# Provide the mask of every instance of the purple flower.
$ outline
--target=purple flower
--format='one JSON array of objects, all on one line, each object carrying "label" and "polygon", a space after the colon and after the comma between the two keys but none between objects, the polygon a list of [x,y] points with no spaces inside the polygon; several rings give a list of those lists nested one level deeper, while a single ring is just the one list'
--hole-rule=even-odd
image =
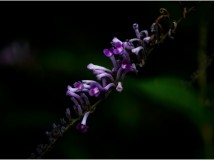
[{"label": "purple flower", "polygon": [[88,91],[88,90],[90,87],[90,86],[79,81],[77,82],[75,82],[73,86],[77,89],[76,92],[83,91],[89,92]]},{"label": "purple flower", "polygon": [[81,97],[84,101],[86,106],[91,106],[90,103],[89,99],[88,98],[85,94],[86,93],[81,93],[80,95]]},{"label": "purple flower", "polygon": [[123,59],[120,63],[121,68],[124,70],[128,70],[128,71],[132,69],[132,64],[127,61],[127,59]]},{"label": "purple flower", "polygon": [[82,114],[81,111],[82,113],[81,109],[82,110],[81,106],[82,106],[83,108],[85,105],[85,104],[83,100],[82,101],[82,96],[81,99],[81,104],[80,106],[79,102],[73,97],[71,97],[71,99],[74,103],[73,107],[76,112],[80,115]]},{"label": "purple flower", "polygon": [[67,90],[66,94],[68,95],[72,92],[74,92],[78,91],[78,88],[73,88],[69,85],[67,86]]},{"label": "purple flower", "polygon": [[113,83],[114,79],[112,75],[108,73],[102,73],[100,74],[99,74],[96,76],[98,80],[101,80],[103,78],[107,78],[111,81],[112,81]]},{"label": "purple flower", "polygon": [[82,109],[80,105],[78,105],[76,106],[78,115],[82,115]]},{"label": "purple flower", "polygon": [[122,84],[121,82],[118,82],[118,84],[116,88],[116,89],[118,92],[122,92],[123,89]]},{"label": "purple flower", "polygon": [[141,37],[139,38],[144,38],[149,36],[148,31],[146,30],[144,30],[140,32]]},{"label": "purple flower", "polygon": [[117,37],[114,37],[112,40],[112,45],[115,46],[115,42],[116,43],[118,42],[122,44],[122,40],[121,42]]},{"label": "purple flower", "polygon": [[[137,38],[129,39],[123,42],[116,37],[111,40],[112,47],[108,49],[107,48],[103,49],[103,54],[111,60],[113,65],[113,69],[109,69],[102,66],[92,64],[92,63],[88,64],[87,67],[90,71],[91,69],[95,75],[98,81],[101,81],[101,84],[94,80],[84,80],[73,83],[74,88],[68,85],[67,95],[71,96],[71,99],[74,103],[74,108],[76,112],[77,112],[79,116],[83,114],[83,111],[88,111],[90,108],[90,103],[89,99],[85,93],[86,92],[91,96],[100,98],[101,94],[106,97],[110,92],[112,88],[119,92],[123,91],[122,83],[125,77],[128,72],[138,72],[136,66],[137,65],[141,67],[145,64],[143,55],[142,55],[148,44],[152,41],[152,37],[149,36],[149,32],[146,30],[139,31],[139,25],[136,23],[132,25]],[[88,127],[86,124],[86,121],[90,112],[86,112],[83,118],[81,123],[80,123],[75,127],[83,133],[87,133]],[[155,22],[151,27],[151,33],[157,33],[158,26]],[[175,31],[176,27],[176,23],[173,23],[174,27],[171,27],[171,30],[169,30],[169,36]],[[136,64],[134,63],[135,59],[131,59],[133,55],[136,56],[137,60]],[[68,116],[71,113],[67,113]]]},{"label": "purple flower", "polygon": [[134,48],[133,41],[134,42],[139,42],[137,43],[142,44],[142,40],[138,38],[133,38],[129,40],[128,39],[128,44],[132,46],[133,46],[132,49]]},{"label": "purple flower", "polygon": [[117,63],[116,60],[113,54],[114,50],[113,52],[114,49],[113,48],[109,50],[108,49],[104,49],[103,52],[107,57],[109,57],[112,62],[113,65],[116,70],[118,66],[117,67]]},{"label": "purple flower", "polygon": [[124,53],[124,49],[122,41],[121,42],[118,38],[114,37],[112,41],[112,47],[113,45],[114,49],[112,49],[113,53],[117,55],[122,55]]},{"label": "purple flower", "polygon": [[141,50],[144,50],[144,47],[140,46],[139,47],[135,47],[137,48],[132,49],[132,52],[136,54],[137,56]]},{"label": "purple flower", "polygon": [[110,57],[114,54],[108,49],[104,49],[103,52],[107,57]]},{"label": "purple flower", "polygon": [[110,83],[104,87],[104,89],[106,92],[109,91],[110,88],[115,87],[115,84],[114,83]]},{"label": "purple flower", "polygon": [[87,133],[89,127],[86,125],[84,125],[80,123],[78,123],[76,127],[76,129],[82,133],[85,133],[83,134]]},{"label": "purple flower", "polygon": [[68,95],[77,99],[82,103],[82,101],[81,97],[77,94],[74,92],[78,90],[77,88],[72,88],[72,87],[68,85],[67,88],[66,96],[67,95]]},{"label": "purple flower", "polygon": [[104,73],[107,73],[105,71],[101,70],[93,70],[93,73],[96,75]]},{"label": "purple flower", "polygon": [[87,68],[94,71],[94,70],[98,70],[105,71],[111,73],[112,71],[104,67],[97,65],[95,65],[91,63],[89,64],[88,64]]},{"label": "purple flower", "polygon": [[92,96],[98,97],[100,95],[103,90],[102,86],[97,83],[91,83],[91,87],[89,91],[89,95]]},{"label": "purple flower", "polygon": [[117,73],[116,81],[117,80],[118,82],[118,80],[122,81],[127,73],[131,71],[137,71],[135,64],[131,64],[127,59],[123,59],[119,64],[120,64],[120,67]]},{"label": "purple flower", "polygon": [[118,55],[122,55],[124,53],[124,49],[122,43],[120,42],[115,42],[114,46],[115,48],[113,51],[114,54]]},{"label": "purple flower", "polygon": [[128,41],[123,43],[123,45],[124,49],[129,50],[135,49],[134,48],[134,46],[132,42],[135,40],[140,41],[142,41],[136,38],[134,39],[132,39]]},{"label": "purple flower", "polygon": [[144,41],[147,45],[150,41],[151,43],[152,38],[151,40],[151,37],[146,37],[143,39],[143,43]]},{"label": "purple flower", "polygon": [[87,119],[90,113],[90,111],[85,113],[83,118],[80,124],[79,122],[76,127],[76,129],[83,133],[87,133],[88,128],[89,128],[86,124]]},{"label": "purple flower", "polygon": [[84,87],[82,83],[78,81],[79,82],[75,82],[74,85],[74,87],[80,90],[82,90]]}]

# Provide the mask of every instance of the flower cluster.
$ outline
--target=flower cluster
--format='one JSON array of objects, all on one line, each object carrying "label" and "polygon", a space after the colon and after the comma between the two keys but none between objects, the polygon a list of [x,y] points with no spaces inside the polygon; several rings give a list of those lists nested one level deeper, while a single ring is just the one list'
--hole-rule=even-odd
[{"label": "flower cluster", "polygon": [[[151,26],[150,30],[140,30],[138,24],[134,22],[133,27],[136,37],[122,41],[115,37],[112,39],[110,47],[103,50],[103,54],[111,60],[113,67],[110,69],[97,65],[91,63],[86,67],[92,71],[95,76],[96,74],[96,80],[83,80],[75,82],[73,85],[68,85],[66,95],[70,97],[70,98],[73,103],[73,109],[76,113],[74,116],[69,107],[65,111],[66,119],[61,119],[60,123],[59,125],[53,124],[52,127],[52,131],[46,133],[49,138],[49,145],[38,145],[37,150],[37,157],[42,157],[47,151],[51,149],[58,137],[62,136],[67,129],[78,121],[82,119],[83,120],[76,125],[76,129],[83,133],[87,133],[88,127],[86,123],[89,115],[93,112],[95,104],[92,105],[91,99],[97,99],[99,103],[99,101],[108,96],[111,91],[123,92],[123,81],[126,75],[130,72],[138,73],[138,67],[144,67],[146,59],[151,50],[158,44],[161,42],[161,37],[167,38],[163,35],[168,35],[169,38],[173,38],[173,34],[174,34],[177,27],[177,23],[170,20],[168,10],[161,8],[160,11],[161,14]],[[168,20],[168,26],[166,31],[162,26],[160,21],[164,19]],[[32,153],[31,158],[35,158],[36,155]],[[79,118],[72,118],[76,115]]]},{"label": "flower cluster", "polygon": [[[152,23],[150,31],[146,30],[140,31],[137,23],[132,24],[136,35],[136,38],[130,39],[123,41],[120,40],[116,37],[113,38],[111,42],[111,47],[103,50],[103,54],[110,59],[113,65],[113,69],[109,69],[102,66],[96,65],[91,63],[86,67],[90,70],[96,75],[97,81],[93,80],[84,80],[76,82],[72,86],[68,85],[66,94],[72,98],[70,99],[74,102],[73,108],[76,112],[78,116],[82,116],[84,114],[82,122],[78,124],[76,128],[85,134],[89,126],[86,125],[86,121],[90,112],[91,106],[90,101],[90,97],[95,97],[97,98],[106,97],[110,91],[115,90],[122,93],[123,87],[123,81],[127,73],[132,72],[138,72],[137,67],[141,67],[145,64],[146,52],[147,48],[157,43],[158,43],[157,36],[159,27],[157,23]],[[171,37],[175,30],[176,24],[177,23],[173,22],[174,28],[169,30],[169,36]]]}]

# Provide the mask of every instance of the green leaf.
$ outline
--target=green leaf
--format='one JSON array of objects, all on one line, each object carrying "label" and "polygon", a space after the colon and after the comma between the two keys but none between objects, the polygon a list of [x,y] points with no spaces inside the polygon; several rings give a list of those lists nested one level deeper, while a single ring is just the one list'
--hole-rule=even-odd
[{"label": "green leaf", "polygon": [[138,89],[140,93],[142,93],[150,99],[152,100],[152,102],[158,103],[164,106],[169,107],[174,110],[179,111],[185,114],[191,119],[200,127],[207,119],[207,115],[206,111],[194,89],[190,87],[185,87],[182,82],[183,82],[181,79],[169,77],[158,77],[160,78],[151,79],[147,79],[140,82],[139,81],[134,83],[132,83],[132,87]]}]

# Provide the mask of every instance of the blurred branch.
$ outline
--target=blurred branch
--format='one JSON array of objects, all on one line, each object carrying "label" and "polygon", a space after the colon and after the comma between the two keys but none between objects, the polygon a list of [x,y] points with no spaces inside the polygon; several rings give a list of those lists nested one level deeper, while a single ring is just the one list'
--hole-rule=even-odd
[{"label": "blurred branch", "polygon": [[[197,81],[199,86],[200,92],[200,99],[205,107],[210,107],[209,99],[207,96],[207,68],[211,63],[212,60],[211,59],[209,63],[209,58],[206,53],[207,49],[207,45],[208,27],[207,22],[208,20],[203,17],[208,17],[208,13],[205,7],[204,11],[200,17],[199,22],[200,27],[199,29],[199,33],[198,52],[198,74]],[[213,136],[213,131],[212,116],[208,115],[210,121],[206,122],[202,128],[202,135],[204,142],[206,158],[212,158],[214,157]]]}]

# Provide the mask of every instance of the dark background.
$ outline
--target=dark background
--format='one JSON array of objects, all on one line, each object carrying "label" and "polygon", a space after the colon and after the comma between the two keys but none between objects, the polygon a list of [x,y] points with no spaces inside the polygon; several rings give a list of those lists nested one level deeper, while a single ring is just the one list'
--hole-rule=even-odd
[{"label": "dark background", "polygon": [[[107,67],[111,67],[110,61],[103,55],[102,50],[110,47],[111,40],[115,36],[122,40],[136,37],[132,28],[132,23],[138,23],[141,29],[149,29],[151,25],[159,15],[159,9],[163,7],[169,11],[173,19],[178,20],[182,15],[182,9],[177,1],[173,2],[119,2],[0,2],[0,101],[1,145],[0,158],[28,158],[30,153],[35,151],[37,145],[47,141],[45,131],[51,129],[52,123],[59,123],[59,119],[64,116],[65,108],[73,106],[66,95],[66,87],[81,79],[95,79],[93,74],[85,68],[89,62]],[[154,78],[161,76],[178,77],[187,82],[191,81],[190,75],[198,68],[197,56],[201,16],[208,22],[207,29],[208,33],[206,53],[210,55],[214,53],[213,46],[213,10],[211,2],[201,2],[198,8],[182,21],[178,27],[174,40],[168,40],[151,54],[145,67],[140,70],[138,76],[130,75],[131,79],[125,80],[123,93],[114,93],[97,107],[97,111],[88,118],[89,131],[87,135],[82,135],[72,128],[58,141],[55,147],[45,158],[206,158],[202,138],[195,124],[182,112],[166,106],[167,102],[161,104],[156,102],[130,85],[135,80]],[[213,65],[208,69],[208,84],[213,85],[212,75]]]}]

